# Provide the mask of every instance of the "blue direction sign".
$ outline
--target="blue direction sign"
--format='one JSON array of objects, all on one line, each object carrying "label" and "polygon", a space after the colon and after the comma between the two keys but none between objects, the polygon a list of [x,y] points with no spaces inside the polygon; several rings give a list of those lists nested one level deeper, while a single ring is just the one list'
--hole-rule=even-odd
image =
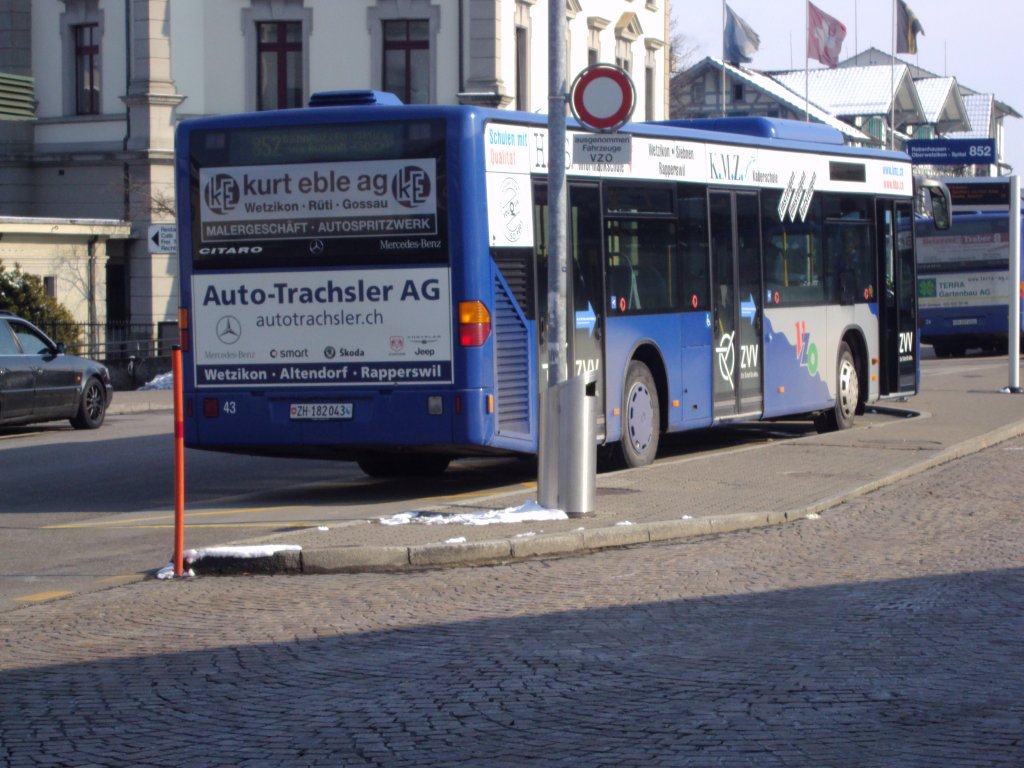
[{"label": "blue direction sign", "polygon": [[992,164],[997,163],[994,139],[922,139],[907,141],[907,149],[913,164],[943,165]]}]

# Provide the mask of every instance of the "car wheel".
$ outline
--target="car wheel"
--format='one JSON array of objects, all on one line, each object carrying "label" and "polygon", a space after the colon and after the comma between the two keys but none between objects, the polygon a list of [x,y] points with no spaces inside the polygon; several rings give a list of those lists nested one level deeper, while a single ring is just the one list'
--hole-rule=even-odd
[{"label": "car wheel", "polygon": [[74,429],[96,429],[101,426],[105,418],[106,400],[104,388],[96,378],[90,378],[85,384],[77,414],[69,420]]},{"label": "car wheel", "polygon": [[837,360],[837,383],[836,402],[832,409],[821,414],[814,421],[819,432],[828,432],[852,428],[859,403],[860,397],[859,378],[851,350],[845,342],[840,342]]},{"label": "car wheel", "polygon": [[654,379],[648,367],[642,362],[635,360],[629,364],[623,390],[622,427],[622,434],[619,445],[619,458],[622,465],[629,468],[645,466],[651,464],[656,456],[660,435],[660,407]]}]

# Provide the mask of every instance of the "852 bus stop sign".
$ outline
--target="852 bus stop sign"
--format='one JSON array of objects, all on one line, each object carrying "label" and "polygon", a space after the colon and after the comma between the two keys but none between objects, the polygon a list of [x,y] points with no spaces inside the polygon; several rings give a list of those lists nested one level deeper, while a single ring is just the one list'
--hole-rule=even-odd
[{"label": "852 bus stop sign", "polygon": [[571,89],[570,103],[573,114],[579,122],[589,129],[596,131],[615,131],[629,120],[635,105],[635,90],[631,79],[627,73],[618,67],[607,64],[596,64],[582,71],[576,78]]}]

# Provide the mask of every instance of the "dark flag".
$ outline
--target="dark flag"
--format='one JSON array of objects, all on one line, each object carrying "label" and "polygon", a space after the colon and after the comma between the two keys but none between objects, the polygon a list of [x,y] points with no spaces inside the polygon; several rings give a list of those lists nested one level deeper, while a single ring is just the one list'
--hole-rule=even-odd
[{"label": "dark flag", "polygon": [[904,53],[917,54],[917,34],[924,34],[923,27],[914,13],[903,0],[897,0],[897,53]]}]

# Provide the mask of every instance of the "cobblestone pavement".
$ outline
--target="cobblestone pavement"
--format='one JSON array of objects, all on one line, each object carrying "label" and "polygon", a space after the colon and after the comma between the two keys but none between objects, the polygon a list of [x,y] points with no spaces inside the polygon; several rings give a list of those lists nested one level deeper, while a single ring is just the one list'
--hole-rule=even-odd
[{"label": "cobblestone pavement", "polygon": [[394,574],[213,578],[136,584],[11,611],[0,626],[0,762],[8,766],[621,766],[1024,766],[1024,525],[1019,482],[1024,440],[1013,440],[848,503],[814,520],[679,543],[609,551],[581,557],[471,569]]}]

